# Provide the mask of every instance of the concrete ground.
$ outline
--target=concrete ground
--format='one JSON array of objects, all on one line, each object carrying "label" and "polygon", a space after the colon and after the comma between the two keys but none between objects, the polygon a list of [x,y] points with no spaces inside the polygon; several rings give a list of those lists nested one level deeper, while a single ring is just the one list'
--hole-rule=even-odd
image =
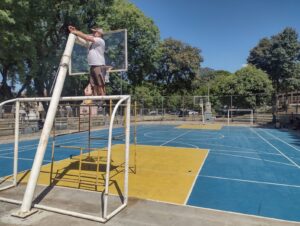
[{"label": "concrete ground", "polygon": [[[199,225],[207,226],[218,225],[235,226],[239,225],[248,226],[285,226],[300,225],[299,223],[290,222],[252,216],[200,208],[143,200],[142,199],[130,198],[127,207],[104,225],[124,226],[157,225],[170,225],[175,226],[184,225],[188,226]],[[57,187],[53,188],[38,186],[35,193],[35,202],[41,204],[89,214],[99,216],[101,212],[101,193]],[[39,226],[66,225],[70,225],[74,226],[79,225],[91,226],[96,225],[101,225],[102,223],[96,222],[55,213],[41,210],[26,219],[22,219],[11,216],[11,213],[16,212],[20,206],[3,202],[0,202],[0,226],[22,225]],[[0,192],[0,197],[4,197],[21,201],[24,193],[25,186],[22,184],[15,188]],[[110,211],[120,204],[120,197],[115,196],[110,198]]]}]

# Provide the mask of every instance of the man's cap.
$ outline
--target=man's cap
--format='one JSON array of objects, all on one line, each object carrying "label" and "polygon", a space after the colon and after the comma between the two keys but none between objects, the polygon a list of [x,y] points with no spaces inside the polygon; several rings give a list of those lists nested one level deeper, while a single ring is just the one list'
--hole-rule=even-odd
[{"label": "man's cap", "polygon": [[102,34],[103,34],[103,29],[99,28],[100,27],[97,27],[90,29],[94,32],[98,32]]}]

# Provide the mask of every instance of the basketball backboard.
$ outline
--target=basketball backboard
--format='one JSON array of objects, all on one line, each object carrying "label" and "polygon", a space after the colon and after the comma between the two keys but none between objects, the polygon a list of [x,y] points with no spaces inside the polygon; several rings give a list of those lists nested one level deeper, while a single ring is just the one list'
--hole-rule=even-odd
[{"label": "basketball backboard", "polygon": [[[121,30],[111,31],[104,33],[103,38],[105,41],[105,57],[106,65],[112,67],[111,72],[116,72],[127,71],[128,66],[127,53],[127,32],[126,28]],[[78,75],[89,74],[89,66],[87,62],[87,57],[88,45],[83,45],[85,44],[79,42],[75,42],[72,53],[71,57],[71,61],[69,65],[69,75]]]}]

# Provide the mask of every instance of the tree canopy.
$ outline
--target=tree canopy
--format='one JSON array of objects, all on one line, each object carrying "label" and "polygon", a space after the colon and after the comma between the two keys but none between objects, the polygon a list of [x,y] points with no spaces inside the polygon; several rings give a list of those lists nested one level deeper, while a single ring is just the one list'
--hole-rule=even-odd
[{"label": "tree canopy", "polygon": [[292,84],[295,84],[296,74],[297,76],[298,65],[300,61],[300,43],[298,40],[298,33],[294,29],[290,28],[286,28],[280,33],[269,38],[264,38],[259,42],[257,46],[252,49],[248,58],[248,63],[252,64],[268,73],[272,81],[276,92],[282,92],[288,90]]},{"label": "tree canopy", "polygon": [[153,78],[156,82],[160,84],[165,92],[170,94],[173,93],[179,93],[183,94],[188,90],[189,92],[192,87],[192,83],[198,74],[199,75],[200,68],[200,64],[203,60],[200,49],[193,47],[180,41],[169,38],[165,40],[161,43],[161,56],[159,62],[159,66]]},{"label": "tree canopy", "polygon": [[[256,108],[265,105],[269,99],[270,95],[273,90],[272,83],[267,74],[261,70],[256,68],[253,66],[248,66],[241,69],[234,73],[235,74],[219,77],[218,79],[212,88],[212,91],[219,101],[223,99],[222,103],[217,103],[226,106],[240,108]],[[232,101],[231,96],[233,97],[233,106],[230,106]]]},{"label": "tree canopy", "polygon": [[[209,89],[212,97],[213,105],[222,107],[231,105],[228,95],[235,99],[234,107],[257,108],[267,103],[272,92],[286,92],[299,89],[300,85],[300,46],[298,34],[294,28],[286,28],[281,32],[270,37],[261,39],[251,51],[247,60],[249,65],[233,73],[222,70],[215,70],[208,68],[200,68],[204,60],[201,49],[172,38],[160,40],[160,31],[151,18],[147,17],[134,5],[126,0],[66,0],[62,1],[46,0],[1,0],[0,5],[0,81],[0,99],[6,99],[20,96],[25,89],[28,96],[41,96],[50,95],[50,91],[68,35],[68,25],[73,25],[87,34],[93,26],[100,26],[106,31],[126,28],[128,32],[128,71],[123,73],[111,73],[110,83],[107,87],[108,94],[131,94],[136,97],[142,98],[144,106],[150,108],[159,102],[172,109],[181,107],[185,104],[192,104],[193,98],[182,99],[183,96],[192,96],[207,95]],[[63,95],[82,95],[84,88],[88,82],[88,75],[78,77],[67,77],[63,91]]]}]

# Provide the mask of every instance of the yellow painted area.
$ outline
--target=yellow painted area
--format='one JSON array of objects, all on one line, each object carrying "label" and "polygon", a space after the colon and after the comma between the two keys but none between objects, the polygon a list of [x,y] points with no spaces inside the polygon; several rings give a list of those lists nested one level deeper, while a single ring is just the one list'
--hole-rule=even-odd
[{"label": "yellow painted area", "polygon": [[[184,204],[198,172],[204,163],[208,150],[188,148],[152,146],[137,145],[130,148],[129,194],[129,196],[181,204]],[[103,191],[104,175],[106,167],[106,150],[92,151],[90,157],[84,155],[82,159],[82,169],[79,182],[79,174],[80,156],[55,162],[53,166],[53,172],[52,177],[63,179],[54,181],[55,185],[76,188]],[[110,194],[116,194],[123,192],[124,170],[124,145],[114,145],[112,151],[112,156],[110,182]],[[51,163],[42,167],[38,182],[39,184],[48,185],[50,184]],[[28,180],[29,174],[23,173],[18,176],[25,182]],[[95,163],[99,159],[99,173],[95,173],[97,168]],[[98,186],[95,186],[96,180],[96,175],[98,175]],[[85,160],[87,162],[95,162],[92,164],[84,164]]]},{"label": "yellow painted area", "polygon": [[208,130],[221,130],[223,126],[224,125],[218,124],[183,124],[175,128],[184,129],[191,129]]}]

